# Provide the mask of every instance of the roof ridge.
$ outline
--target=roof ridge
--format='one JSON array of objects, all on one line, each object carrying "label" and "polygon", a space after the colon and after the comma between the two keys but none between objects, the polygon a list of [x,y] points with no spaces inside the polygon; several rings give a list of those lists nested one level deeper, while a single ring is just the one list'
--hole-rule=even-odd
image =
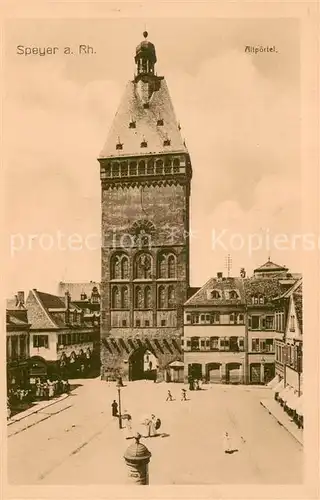
[{"label": "roof ridge", "polygon": [[[38,295],[38,293],[44,293],[45,295],[45,292],[38,292],[38,290],[34,289],[32,289],[32,292],[40,306],[45,314],[49,320],[53,325],[56,328],[58,328],[57,324],[54,322],[51,316],[42,302],[42,301]],[[50,295],[49,293],[48,295]]]}]

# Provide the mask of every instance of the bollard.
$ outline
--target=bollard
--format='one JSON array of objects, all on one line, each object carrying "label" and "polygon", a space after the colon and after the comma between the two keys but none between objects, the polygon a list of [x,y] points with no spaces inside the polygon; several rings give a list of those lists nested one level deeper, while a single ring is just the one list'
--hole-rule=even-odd
[{"label": "bollard", "polygon": [[149,479],[148,466],[151,456],[151,452],[147,449],[145,445],[141,444],[140,441],[141,436],[138,432],[134,437],[135,443],[131,444],[126,451],[124,455],[125,462],[128,467],[128,479],[130,484],[135,485],[149,485]]}]

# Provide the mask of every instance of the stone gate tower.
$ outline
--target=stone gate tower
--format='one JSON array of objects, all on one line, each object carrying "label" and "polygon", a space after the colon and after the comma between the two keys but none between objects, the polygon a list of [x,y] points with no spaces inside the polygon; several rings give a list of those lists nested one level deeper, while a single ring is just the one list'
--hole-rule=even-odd
[{"label": "stone gate tower", "polygon": [[128,82],[105,145],[99,157],[102,194],[102,250],[101,303],[101,352],[102,378],[118,375],[132,380],[157,376],[157,380],[174,376],[178,372],[169,368],[171,362],[182,360],[181,338],[183,331],[183,305],[186,300],[189,283],[189,202],[192,171],[189,154],[180,132],[180,126],[177,122],[165,79],[155,74],[156,53],[154,45],[147,40],[148,33],[144,32],[144,40],[137,46],[135,55],[136,73],[133,80]]}]

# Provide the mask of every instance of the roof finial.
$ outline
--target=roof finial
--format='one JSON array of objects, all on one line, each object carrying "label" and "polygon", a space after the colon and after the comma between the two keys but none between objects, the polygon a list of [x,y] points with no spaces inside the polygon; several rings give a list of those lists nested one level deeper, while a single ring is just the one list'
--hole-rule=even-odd
[{"label": "roof finial", "polygon": [[271,261],[270,256],[269,254],[268,258],[268,262],[270,262]]}]

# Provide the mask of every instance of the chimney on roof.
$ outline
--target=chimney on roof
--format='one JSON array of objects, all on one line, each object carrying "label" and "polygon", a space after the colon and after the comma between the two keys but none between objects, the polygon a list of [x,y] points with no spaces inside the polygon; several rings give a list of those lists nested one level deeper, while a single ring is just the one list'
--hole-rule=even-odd
[{"label": "chimney on roof", "polygon": [[223,272],[217,272],[217,277],[218,279],[222,279],[223,277]]},{"label": "chimney on roof", "polygon": [[18,301],[17,305],[21,305],[24,306],[25,300],[25,296],[24,291],[18,291],[17,294],[17,303]]},{"label": "chimney on roof", "polygon": [[242,267],[240,270],[240,276],[241,278],[245,278],[246,276],[246,272],[245,268]]},{"label": "chimney on roof", "polygon": [[66,310],[69,310],[70,306],[71,296],[70,298],[70,294],[67,290],[65,293],[65,306]]}]

